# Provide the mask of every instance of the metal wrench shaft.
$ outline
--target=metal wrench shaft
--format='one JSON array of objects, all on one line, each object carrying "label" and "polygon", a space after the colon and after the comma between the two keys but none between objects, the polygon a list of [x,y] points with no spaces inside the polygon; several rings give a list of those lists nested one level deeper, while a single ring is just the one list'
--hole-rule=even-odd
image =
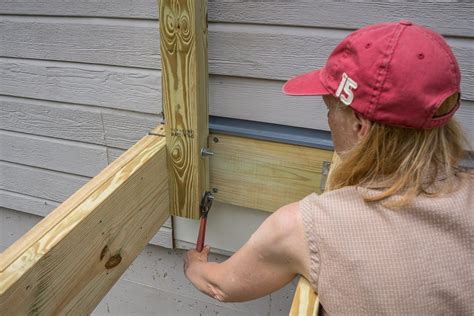
[{"label": "metal wrench shaft", "polygon": [[206,191],[202,199],[200,206],[201,217],[200,218],[200,224],[197,242],[196,243],[196,251],[201,252],[204,246],[206,229],[207,220],[207,216],[210,209],[211,208],[214,197],[209,191]]}]

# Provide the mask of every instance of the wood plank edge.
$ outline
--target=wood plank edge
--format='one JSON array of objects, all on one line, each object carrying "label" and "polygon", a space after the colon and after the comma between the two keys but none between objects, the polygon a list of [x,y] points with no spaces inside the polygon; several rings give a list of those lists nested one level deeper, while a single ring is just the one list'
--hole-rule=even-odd
[{"label": "wood plank edge", "polygon": [[[100,173],[89,181],[86,185],[82,187],[47,216],[26,234],[3,252],[0,261],[0,273],[4,271],[8,266],[30,247],[33,242],[40,239],[63,220],[79,205],[86,200],[89,196],[93,194],[95,190],[112,177],[117,172],[124,167],[140,153],[142,149],[157,141],[156,136],[145,136],[126,152],[109,165]],[[164,138],[158,140],[161,141],[163,147],[164,142]]]}]

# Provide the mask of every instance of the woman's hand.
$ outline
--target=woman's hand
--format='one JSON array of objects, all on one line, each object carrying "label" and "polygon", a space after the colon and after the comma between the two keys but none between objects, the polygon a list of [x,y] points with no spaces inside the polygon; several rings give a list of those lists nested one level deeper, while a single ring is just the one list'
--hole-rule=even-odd
[{"label": "woman's hand", "polygon": [[210,250],[210,246],[205,246],[201,252],[196,251],[198,250],[193,249],[189,250],[186,254],[184,258],[184,272],[187,278],[192,282],[193,272],[199,272],[197,271],[196,270],[196,263],[207,263]]},{"label": "woman's hand", "polygon": [[259,298],[277,290],[292,280],[296,274],[301,274],[308,278],[309,274],[309,265],[310,259],[305,240],[303,223],[299,209],[298,203],[292,203],[283,207],[268,217],[251,237],[248,242],[233,255],[222,263],[208,262],[209,247],[205,247],[201,253],[191,250],[186,253],[184,267],[186,277],[192,282],[195,287],[204,293],[220,301],[227,302],[240,302]]}]

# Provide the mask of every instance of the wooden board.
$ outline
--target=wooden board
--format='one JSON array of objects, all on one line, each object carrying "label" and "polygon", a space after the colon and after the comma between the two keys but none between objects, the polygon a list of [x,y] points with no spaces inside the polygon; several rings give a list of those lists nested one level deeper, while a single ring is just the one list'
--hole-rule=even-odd
[{"label": "wooden board", "polygon": [[294,296],[291,307],[290,311],[289,316],[314,316],[318,315],[319,309],[319,297],[314,292],[308,280],[304,277],[300,277]]},{"label": "wooden board", "polygon": [[[46,216],[51,213],[54,209],[58,207],[60,203],[57,202],[8,191],[0,190],[0,208],[6,208],[11,210],[15,210],[15,213],[18,218],[27,218],[32,215],[39,215],[41,218]],[[148,243],[171,249],[173,248],[173,230],[171,218],[169,218],[162,226],[155,236]],[[6,229],[7,232],[10,233],[10,229]],[[14,240],[19,238],[17,236]]]},{"label": "wooden board", "polygon": [[160,5],[160,41],[162,69],[163,106],[166,123],[165,128],[168,153],[169,184],[170,194],[170,211],[171,215],[197,219],[200,215],[199,205],[204,192],[208,189],[209,177],[208,159],[201,157],[201,148],[207,148],[208,124],[208,89],[207,48],[207,0],[195,0],[161,0]]},{"label": "wooden board", "polygon": [[[0,40],[2,55],[8,57],[80,62],[146,68],[139,73],[146,73],[151,69],[160,69],[160,39],[157,35],[157,23],[153,21],[145,21],[133,23],[120,23],[106,19],[98,23],[93,20],[56,18],[5,17],[1,25],[4,35]],[[330,53],[336,46],[350,31],[341,29],[296,28],[264,25],[248,25],[225,23],[209,24],[209,73],[230,76],[285,80],[295,75],[324,65]],[[474,50],[471,38],[452,37],[447,39],[459,63],[462,75],[463,98],[474,101],[474,92],[471,88],[474,84],[474,71],[471,66],[471,60],[474,60]],[[124,79],[111,77],[107,79],[123,84]],[[141,79],[142,85],[147,80]]]},{"label": "wooden board", "polygon": [[[316,6],[312,1],[287,2],[283,1],[209,1],[209,20],[225,22],[316,27],[354,29],[369,24],[387,21],[395,21],[404,18],[431,27],[445,35],[458,35],[472,36],[472,12],[474,5],[468,2],[439,2],[433,3],[423,2],[419,3],[415,2],[407,3],[362,1],[357,3],[345,2],[318,2]],[[82,1],[66,2],[62,0],[46,0],[30,2],[9,0],[0,2],[0,11],[4,14],[26,15],[109,17],[144,19],[158,19],[158,14],[157,0],[120,0]]]},{"label": "wooden board", "polygon": [[165,140],[157,136],[146,136],[128,151],[94,178],[3,253],[0,259],[0,314],[56,314],[60,313],[89,314],[169,216]]},{"label": "wooden board", "polygon": [[273,212],[285,204],[296,201],[313,192],[320,192],[322,165],[323,161],[331,161],[332,151],[317,149],[294,145],[283,144],[272,142],[225,135],[210,134],[210,148],[216,153],[210,160],[210,177],[211,187],[218,190],[214,195],[218,201],[240,206]]}]

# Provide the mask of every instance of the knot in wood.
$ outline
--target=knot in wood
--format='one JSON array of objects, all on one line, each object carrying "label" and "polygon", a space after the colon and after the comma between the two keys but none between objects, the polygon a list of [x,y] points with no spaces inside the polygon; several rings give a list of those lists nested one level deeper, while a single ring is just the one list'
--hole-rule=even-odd
[{"label": "knot in wood", "polygon": [[120,254],[117,254],[109,258],[109,260],[105,263],[105,267],[106,269],[110,269],[116,267],[121,262],[122,258]]}]

